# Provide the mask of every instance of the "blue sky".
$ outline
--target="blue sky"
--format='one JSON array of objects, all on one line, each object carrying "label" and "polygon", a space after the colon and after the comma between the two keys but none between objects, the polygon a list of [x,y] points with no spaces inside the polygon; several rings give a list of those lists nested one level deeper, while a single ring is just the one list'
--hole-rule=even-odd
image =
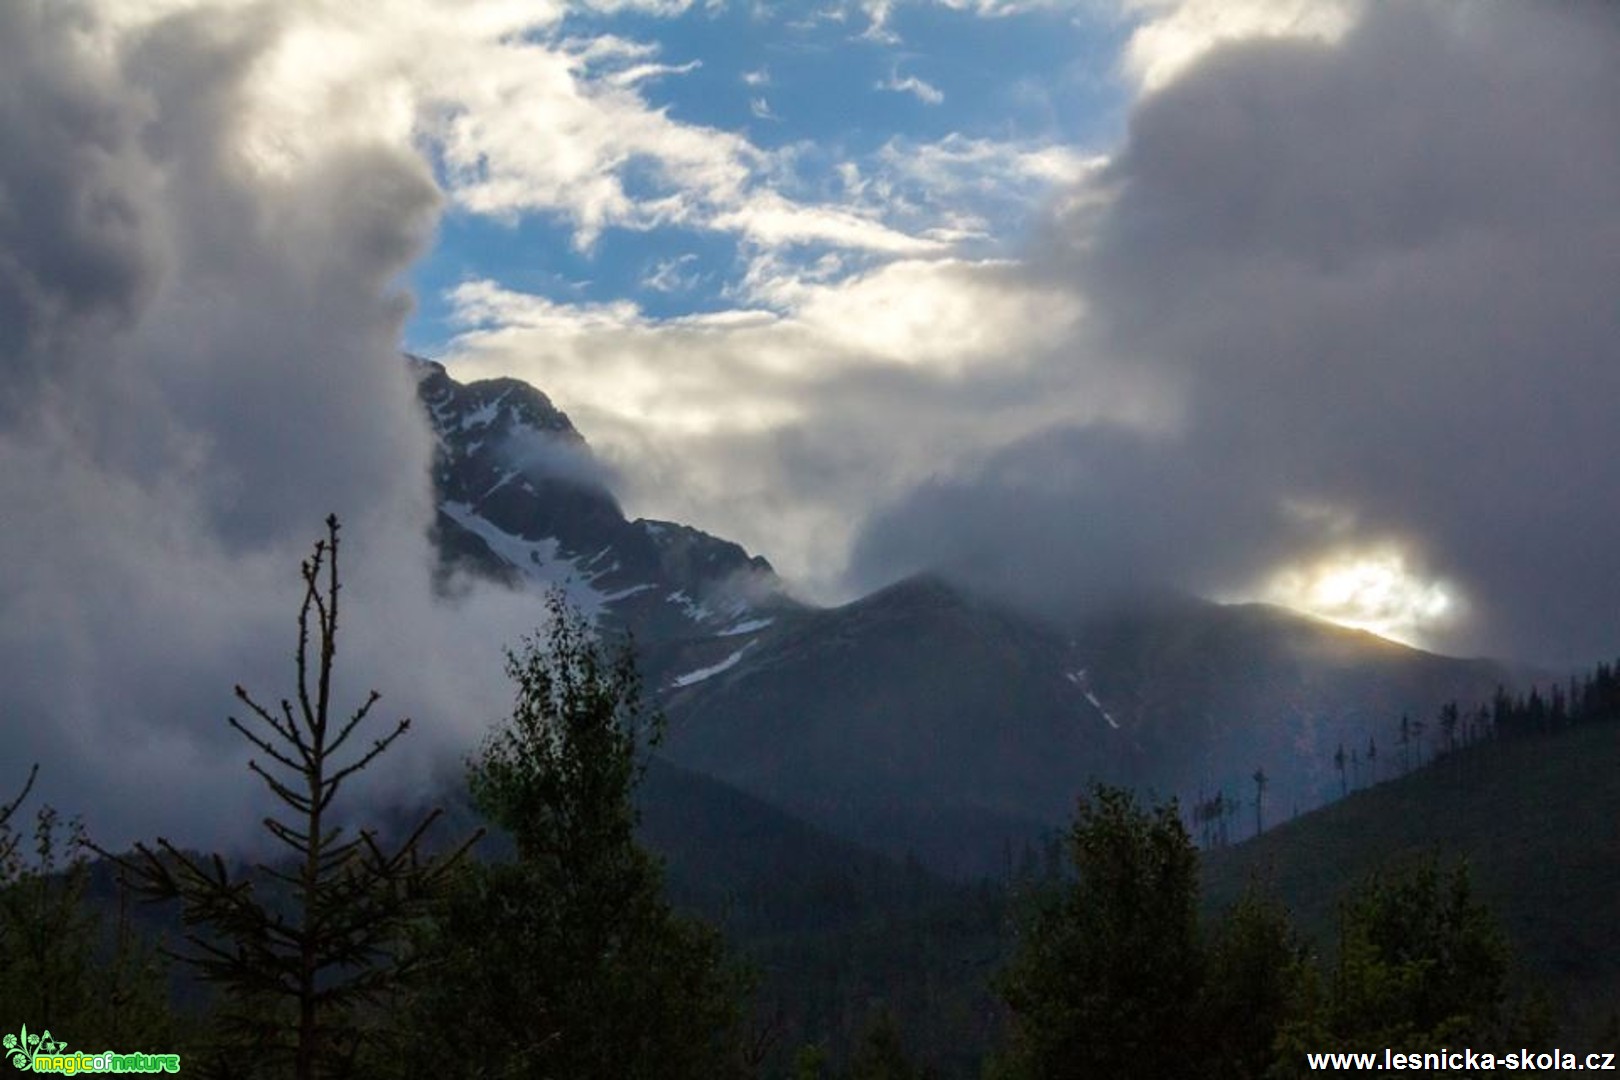
[{"label": "blue sky", "polygon": [[[1197,213],[1185,229],[1193,237],[1261,194],[1280,215],[1244,259],[1304,224],[1332,186],[1268,190],[1266,175],[1245,164],[1280,147],[1250,119],[1273,114],[1271,132],[1290,127],[1288,84],[1245,102],[1276,55],[1328,66],[1380,9],[1352,0],[860,0],[799,4],[629,0],[477,7],[479,18],[450,23],[404,8],[441,40],[434,57],[398,59],[415,106],[409,130],[445,199],[433,243],[405,278],[416,304],[405,341],[465,378],[515,374],[549,392],[621,478],[628,512],[690,522],[766,554],[810,596],[832,602],[933,562],[977,558],[937,542],[953,525],[893,526],[950,485],[971,488],[998,462],[1068,431],[1127,431],[1149,457],[1197,427],[1199,335],[1166,356],[1149,339],[1111,340],[1111,317],[1133,298],[1099,307],[1096,250],[1145,198],[1158,214]],[[1411,639],[1462,615],[1463,595],[1402,520],[1371,523],[1306,481],[1273,492],[1262,499],[1238,513],[1292,539],[1275,553],[1258,537],[1216,570],[1154,570],[1228,597],[1266,596]],[[1030,526],[1033,566],[1053,535],[1087,547],[1093,526],[1068,518]],[[1212,137],[1211,186],[1188,168],[1132,183],[1133,170],[1178,161]],[[1225,267],[1166,298],[1146,323],[1198,314],[1187,302],[1226,278]],[[1283,147],[1285,172],[1333,143],[1332,118]],[[1134,134],[1142,117],[1181,111],[1186,117],[1146,147]],[[1149,258],[1164,239],[1150,228],[1122,245]],[[1420,5],[1453,21],[1446,33],[1470,34],[1466,10]],[[1384,133],[1369,130],[1359,161],[1378,161]],[[1245,334],[1265,328],[1253,300],[1244,300]],[[1319,211],[1379,220],[1376,204]],[[1362,72],[1401,42],[1366,46]],[[1144,295],[1174,276],[1167,264],[1142,281]],[[1399,115],[1402,103],[1372,100],[1370,115]],[[1166,492],[1186,481],[1163,475],[1144,482]],[[1113,550],[1154,550],[1154,536]],[[1428,61],[1416,55],[1398,61],[1419,74]]]},{"label": "blue sky", "polygon": [[[912,221],[956,211],[980,218],[981,234],[956,246],[979,257],[1006,253],[1020,245],[1048,176],[1010,186],[991,174],[969,175],[966,191],[930,191],[925,177],[902,177],[882,159],[953,140],[1094,154],[1117,141],[1129,96],[1120,56],[1130,23],[1119,11],[1043,9],[993,18],[936,5],[904,6],[879,25],[863,10],[814,9],[809,5],[692,7],[674,16],[630,12],[572,14],[540,35],[543,44],[614,37],[636,42],[648,50],[628,63],[656,63],[666,70],[635,85],[642,102],[681,125],[736,133],[759,151],[779,158],[765,184],[807,205],[838,205],[849,195],[838,169],[852,167],[896,185],[891,197],[919,205]],[[465,280],[488,279],[569,304],[631,299],[649,316],[660,318],[732,308],[749,264],[739,236],[685,223],[606,230],[583,247],[567,209],[548,206],[494,216],[454,206],[441,219],[436,244],[409,277],[419,307],[406,332],[411,349],[439,355],[458,332],[450,289]],[[631,160],[613,166],[632,198],[670,192],[653,162]],[[829,244],[803,244],[792,255],[808,264],[829,253]],[[580,67],[583,82],[622,69],[626,61]]]}]

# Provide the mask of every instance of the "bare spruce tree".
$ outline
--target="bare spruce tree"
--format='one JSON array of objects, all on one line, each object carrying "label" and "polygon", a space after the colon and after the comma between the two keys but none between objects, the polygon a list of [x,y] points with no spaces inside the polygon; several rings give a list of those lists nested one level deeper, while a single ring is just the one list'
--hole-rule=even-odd
[{"label": "bare spruce tree", "polygon": [[413,960],[403,945],[406,927],[473,841],[440,858],[425,858],[421,841],[440,811],[429,813],[398,847],[385,847],[371,830],[352,831],[338,822],[333,805],[344,783],[373,762],[409,729],[409,719],[400,719],[366,746],[354,740],[380,697],[375,690],[349,715],[335,718],[333,679],[339,621],[339,524],[329,515],[326,535],[301,567],[305,593],[299,610],[295,693],[271,708],[238,686],[234,692],[247,709],[246,717],[227,720],[261,755],[248,764],[285,809],[262,822],[284,855],[234,873],[221,856],[197,857],[163,838],[120,859],[145,898],[181,902],[191,951],[172,954],[225,992],[227,1026],[270,1075],[291,1075],[300,1080],[352,1074],[365,1026],[362,1010],[378,1002]]}]

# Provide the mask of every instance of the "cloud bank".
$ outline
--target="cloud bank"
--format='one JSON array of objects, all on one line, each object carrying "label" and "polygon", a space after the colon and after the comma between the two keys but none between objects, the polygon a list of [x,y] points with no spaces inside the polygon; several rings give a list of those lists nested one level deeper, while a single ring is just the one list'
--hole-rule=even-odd
[{"label": "cloud bank", "polygon": [[391,283],[429,241],[441,198],[421,156],[370,122],[380,99],[354,96],[305,137],[282,125],[273,71],[297,36],[289,8],[178,10],[131,26],[92,5],[53,1],[0,7],[0,415],[0,712],[17,781],[32,760],[43,763],[38,797],[83,814],[104,844],[173,829],[186,842],[236,841],[253,826],[259,805],[240,740],[224,726],[236,682],[266,701],[290,694],[299,568],[329,511],[344,519],[346,588],[339,699],[354,706],[374,684],[389,715],[415,714],[419,726],[375,780],[411,785],[447,747],[463,747],[500,708],[499,645],[535,616],[502,596],[481,596],[458,614],[445,612],[428,591],[429,439],[397,346],[408,302]]},{"label": "cloud bank", "polygon": [[1178,421],[1159,431],[1066,424],[946,470],[869,521],[855,548],[854,575],[863,585],[940,560],[1030,593],[1066,569],[1078,581],[1150,580],[1205,592],[1257,595],[1280,569],[1354,551],[1400,550],[1420,581],[1451,583],[1472,617],[1434,628],[1433,645],[1563,662],[1613,654],[1620,515],[1607,497],[1620,447],[1612,406],[1620,396],[1620,146],[1616,141],[1620,20],[1604,5],[1521,8],[1414,4],[1373,6],[1336,41],[1268,37],[1217,46],[1138,103],[1120,152],[1057,209],[1030,263],[1032,279],[1083,295],[1091,317],[1046,363],[1057,370],[1101,354],[1157,379]]}]

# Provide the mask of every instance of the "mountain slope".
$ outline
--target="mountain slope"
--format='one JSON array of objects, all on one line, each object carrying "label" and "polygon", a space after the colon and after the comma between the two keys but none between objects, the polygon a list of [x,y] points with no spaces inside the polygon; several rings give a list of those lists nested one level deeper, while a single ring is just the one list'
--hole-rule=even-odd
[{"label": "mountain slope", "polygon": [[1188,797],[1223,789],[1239,804],[1255,768],[1266,769],[1272,806],[1314,805],[1336,778],[1331,761],[1337,745],[1387,737],[1403,710],[1427,716],[1446,699],[1485,697],[1506,674],[1497,664],[1438,657],[1276,608],[1164,598],[1056,627],[927,576],[908,580],[841,608],[804,614],[694,684],[663,684],[672,725],[668,751],[673,758],[787,806],[797,814],[890,852],[912,852],[953,874],[1003,869],[1009,850],[1068,820],[1076,796],[1094,779]]},{"label": "mountain slope", "polygon": [[524,588],[562,584],[582,610],[635,633],[643,675],[672,718],[667,755],[849,838],[961,875],[1001,871],[1022,844],[1067,820],[1075,796],[1095,778],[1200,800],[1220,791],[1224,807],[1242,806],[1257,768],[1266,771],[1271,813],[1316,805],[1337,786],[1336,749],[1358,754],[1374,739],[1391,751],[1400,714],[1429,717],[1442,701],[1482,699],[1509,676],[1498,664],[1437,657],[1277,608],[1158,596],[1060,622],[1038,619],[930,576],[910,579],[841,607],[818,610],[793,602],[765,559],[686,525],[624,518],[606,471],[565,415],[535,388],[508,378],[460,384],[432,361],[414,360],[422,400],[439,443],[434,475],[441,504],[437,532],[447,588],[465,570]]},{"label": "mountain slope", "polygon": [[1384,866],[1432,852],[1467,860],[1482,898],[1497,912],[1526,967],[1555,990],[1578,1027],[1601,1024],[1620,996],[1620,800],[1620,721],[1588,723],[1550,736],[1491,742],[1468,748],[1403,777],[1367,789],[1276,828],[1240,846],[1209,853],[1204,861],[1206,898],[1211,909],[1230,903],[1254,875],[1271,886],[1293,911],[1297,922],[1325,947],[1331,946],[1338,902],[1346,888]]},{"label": "mountain slope", "polygon": [[1072,628],[1076,651],[1085,657],[1091,683],[1125,729],[1136,733],[1142,753],[1154,763],[1151,782],[1160,792],[1189,798],[1221,791],[1229,801],[1249,801],[1254,794],[1253,773],[1262,768],[1269,777],[1265,799],[1276,817],[1317,805],[1338,790],[1339,776],[1333,759],[1340,747],[1359,762],[1372,741],[1393,762],[1401,714],[1428,721],[1446,700],[1482,701],[1499,685],[1513,681],[1511,672],[1498,662],[1443,657],[1272,605],[1163,600],[1079,621]]}]

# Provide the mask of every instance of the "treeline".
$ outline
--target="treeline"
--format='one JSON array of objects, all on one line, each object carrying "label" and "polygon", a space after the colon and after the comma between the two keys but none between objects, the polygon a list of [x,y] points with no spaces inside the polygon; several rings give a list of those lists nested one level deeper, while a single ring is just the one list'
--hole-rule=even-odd
[{"label": "treeline", "polygon": [[[1454,699],[1443,704],[1429,721],[1405,713],[1385,736],[1382,752],[1377,735],[1369,735],[1365,746],[1339,742],[1330,760],[1338,779],[1340,796],[1425,767],[1460,751],[1498,740],[1517,740],[1549,735],[1581,725],[1620,720],[1620,662],[1599,664],[1587,673],[1572,676],[1566,683],[1537,684],[1516,695],[1500,684],[1489,701],[1466,704]],[[1225,790],[1191,799],[1188,812],[1194,834],[1204,849],[1219,848],[1265,831],[1264,800],[1268,779],[1261,768],[1250,777],[1255,786],[1252,802]]]},{"label": "treeline", "polygon": [[[506,858],[478,858],[475,835],[444,838],[437,812],[388,836],[348,825],[345,785],[408,732],[408,720],[374,726],[375,692],[348,712],[332,696],[339,626],[338,526],[334,518],[304,566],[292,691],[269,702],[238,687],[243,714],[228,721],[255,751],[249,767],[279,808],[263,823],[278,855],[248,866],[158,841],[106,852],[48,806],[36,812],[31,845],[16,823],[35,776],[0,811],[0,1020],[13,1064],[52,1050],[181,1053],[185,1072],[218,1077],[496,1077],[913,1080],[939,1075],[938,1026],[974,1035],[996,1080],[1081,1076],[1288,1076],[1303,1072],[1304,1052],[1535,1041],[1546,1025],[1507,995],[1508,949],[1461,870],[1431,863],[1367,882],[1345,902],[1337,944],[1326,961],[1301,941],[1281,906],[1255,891],[1212,925],[1198,919],[1198,854],[1174,804],[1144,810],[1125,792],[1099,787],[1084,802],[1050,871],[1022,876],[1003,894],[899,922],[875,921],[857,957],[815,954],[810,1002],[849,1040],[838,1046],[785,1025],[759,992],[776,974],[749,968],[709,925],[670,906],[661,864],[637,843],[634,796],[663,721],[645,702],[630,646],[605,644],[558,593],[550,596],[548,630],[508,653],[513,709],[467,762],[467,791],[483,818],[511,840]],[[176,914],[158,945],[132,900]],[[1016,910],[1009,947],[983,933],[1010,906]],[[1255,826],[1259,828],[1267,777],[1256,770]],[[953,1074],[979,1068],[953,1058]]]},{"label": "treeline", "polygon": [[[1499,687],[1488,707],[1480,706],[1476,711],[1475,723],[1482,726],[1488,720],[1488,731],[1500,738],[1519,738],[1555,732],[1571,726],[1620,719],[1620,672],[1616,664],[1600,663],[1594,670],[1580,677],[1572,677],[1566,687],[1554,682],[1544,691],[1535,685],[1526,693],[1516,696]],[[1454,717],[1458,712],[1454,702],[1448,708]]]},{"label": "treeline", "polygon": [[[1592,671],[1571,677],[1566,684],[1532,685],[1528,690],[1515,695],[1499,684],[1490,701],[1467,706],[1453,699],[1440,707],[1431,725],[1403,714],[1396,732],[1403,772],[1465,748],[1493,740],[1513,740],[1557,733],[1571,727],[1620,719],[1620,673],[1613,664],[1599,663]],[[1429,734],[1432,745],[1424,742],[1425,731]]]}]

